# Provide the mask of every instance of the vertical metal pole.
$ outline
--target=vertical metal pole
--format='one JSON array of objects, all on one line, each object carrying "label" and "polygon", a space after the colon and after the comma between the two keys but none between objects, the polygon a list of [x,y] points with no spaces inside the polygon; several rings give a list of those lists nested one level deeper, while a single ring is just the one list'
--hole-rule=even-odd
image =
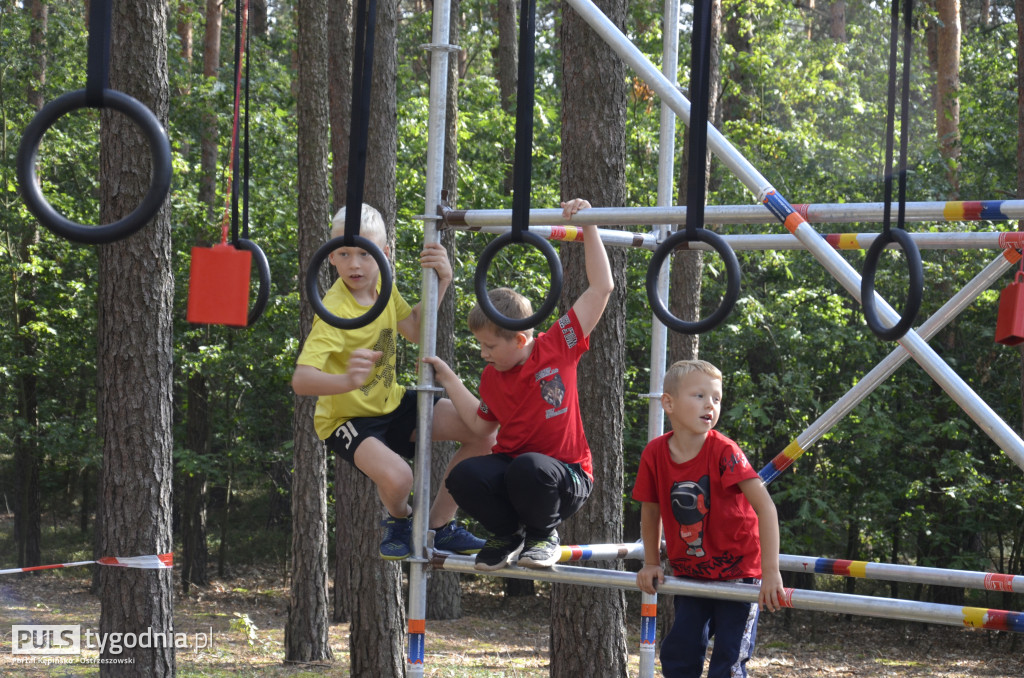
[{"label": "vertical metal pole", "polygon": [[[648,441],[659,436],[664,432],[664,415],[660,400],[667,359],[667,328],[656,316],[652,316],[652,327],[648,415]],[[674,201],[674,165],[676,121],[675,113],[667,103],[662,102],[661,107],[659,139],[658,188],[657,202],[658,206],[671,206]],[[657,596],[642,592],[641,632],[639,652],[639,678],[653,678],[655,669],[657,616]],[[677,84],[678,64],[679,0],[665,0],[663,20],[663,74],[673,84]],[[669,291],[669,272],[671,268],[671,255],[658,275],[657,289],[659,296],[667,302]],[[662,223],[658,229],[658,243],[668,236],[668,226]]]},{"label": "vertical metal pole", "polygon": [[[424,676],[426,597],[426,589],[429,560],[425,556],[431,494],[430,480],[431,470],[433,402],[435,391],[432,367],[422,362],[422,357],[436,355],[438,292],[437,276],[433,270],[427,269],[422,273],[421,312],[417,397],[418,407],[418,430],[414,468],[413,529],[409,579],[407,677],[416,678]],[[450,0],[436,0],[433,9],[432,42],[424,46],[431,54],[428,126],[428,141],[424,215],[424,244],[438,242],[437,215],[443,179],[449,54],[453,47],[448,44],[450,23]]]},{"label": "vertical metal pole", "polygon": [[[715,154],[806,248],[855,300],[861,302],[861,277],[844,258],[829,245],[806,220],[728,141],[713,125],[708,125],[708,144]],[[1024,468],[1024,440],[993,411],[937,354],[915,331],[911,330],[898,341],[932,378],[1019,467]],[[567,0],[581,17],[685,120],[689,121],[690,103],[590,0]],[[899,316],[886,301],[876,294],[876,302],[882,322],[892,325],[899,321]]]},{"label": "vertical metal pole", "polygon": [[639,678],[653,678],[657,651],[656,641],[657,631],[657,594],[649,594],[641,591],[641,629],[639,647]]}]

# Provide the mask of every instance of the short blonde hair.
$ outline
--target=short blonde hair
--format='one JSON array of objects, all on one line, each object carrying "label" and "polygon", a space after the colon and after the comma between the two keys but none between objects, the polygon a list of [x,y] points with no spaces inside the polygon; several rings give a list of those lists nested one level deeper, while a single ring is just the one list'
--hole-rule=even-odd
[{"label": "short blonde hair", "polygon": [[684,376],[690,373],[700,371],[713,379],[722,380],[723,378],[722,372],[714,365],[706,360],[682,360],[674,362],[666,372],[663,383],[663,393],[674,394],[680,382]]},{"label": "short blonde hair", "polygon": [[[359,235],[368,239],[383,248],[387,243],[387,230],[383,217],[377,209],[363,202],[361,213]],[[346,215],[346,207],[342,207],[335,215],[332,220],[331,238],[337,237],[344,234]]]},{"label": "short blonde hair", "polygon": [[[528,298],[509,288],[503,287],[489,290],[488,297],[495,309],[504,316],[516,320],[529,317],[533,314],[532,304]],[[514,338],[519,332],[501,327],[494,323],[484,312],[478,302],[470,312],[467,320],[470,330],[475,333],[486,328],[492,329],[497,336],[509,339]],[[527,333],[533,333],[531,328]]]}]

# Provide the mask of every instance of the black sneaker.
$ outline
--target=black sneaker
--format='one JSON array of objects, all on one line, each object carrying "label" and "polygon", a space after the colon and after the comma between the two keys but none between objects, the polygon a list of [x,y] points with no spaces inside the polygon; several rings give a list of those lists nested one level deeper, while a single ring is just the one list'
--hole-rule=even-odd
[{"label": "black sneaker", "polygon": [[537,538],[527,538],[524,547],[518,560],[519,565],[534,569],[551,567],[561,559],[561,548],[557,531],[553,530],[547,537]]},{"label": "black sneaker", "polygon": [[510,535],[492,537],[488,539],[483,547],[476,556],[474,569],[484,571],[492,571],[501,569],[507,566],[513,561],[523,548],[523,536],[519,531]]}]

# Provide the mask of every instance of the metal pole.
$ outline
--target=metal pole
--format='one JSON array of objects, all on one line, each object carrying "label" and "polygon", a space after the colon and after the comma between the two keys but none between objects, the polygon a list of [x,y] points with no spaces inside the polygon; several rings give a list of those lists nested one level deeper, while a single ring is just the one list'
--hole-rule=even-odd
[{"label": "metal pole", "polygon": [[[421,359],[436,354],[438,288],[436,272],[423,270],[421,286],[421,318],[417,393],[418,415],[418,431],[414,469],[412,553],[409,572],[407,676],[417,678],[424,676],[427,568],[426,539],[430,511],[433,402],[435,391],[432,368]],[[432,43],[422,47],[430,52],[431,61],[428,124],[428,140],[424,215],[424,244],[439,242],[436,211],[440,202],[443,177],[448,71],[448,57],[453,48],[449,43],[450,0],[440,0],[434,4],[432,20]]]},{"label": "metal pole", "polygon": [[[812,611],[849,614],[1024,633],[1024,613],[984,608],[966,607],[887,598],[787,588],[783,606]],[[632,590],[637,588],[634,573],[583,567],[557,565],[547,570],[536,570],[511,566],[485,575]],[[744,602],[757,602],[759,591],[758,585],[737,583],[702,581],[667,576],[665,582],[659,586],[659,592]],[[474,569],[474,559],[470,557],[435,554],[432,562],[435,568],[447,571],[476,574],[482,574]]]},{"label": "metal pole", "polygon": [[[1024,232],[1001,233],[995,232],[957,232],[945,233],[917,232],[908,235],[920,249],[936,250],[941,249],[996,249],[1017,247],[1024,244]],[[806,245],[787,234],[772,234],[728,235],[721,235],[733,249],[739,251],[783,250],[806,250]],[[599,236],[604,244],[617,247],[654,250],[665,237],[663,233],[636,233],[622,230],[598,229]],[[868,249],[877,237],[879,233],[836,233],[820,235],[833,248],[843,250]],[[563,242],[580,242],[581,231],[576,227],[552,225],[537,225],[530,228],[531,232],[549,240]],[[469,230],[491,234],[510,233],[510,226],[480,226],[476,227],[453,227],[457,230]],[[684,244],[688,250],[714,251],[712,247],[702,241]],[[1008,236],[1020,236],[1020,245],[1006,242]],[[889,244],[889,250],[898,246]]]},{"label": "metal pole", "polygon": [[[826,243],[804,218],[712,125],[708,125],[708,145],[720,159],[793,235],[798,238],[823,266],[857,301],[861,301],[861,278],[848,262]],[[911,330],[898,341],[933,379],[1018,466],[1024,469],[1024,442],[935,352],[917,333]],[[590,0],[567,0],[573,7],[609,45],[641,75],[647,83],[685,119],[689,121],[689,102]],[[884,323],[891,326],[899,321],[899,315],[876,293],[879,316]]]},{"label": "metal pole", "polygon": [[818,558],[780,554],[780,568],[787,571],[821,574],[932,585],[972,588],[998,592],[1024,593],[1024,576],[884,563]]},{"label": "metal pole", "polygon": [[[879,385],[895,372],[911,355],[901,346],[897,346],[888,356],[879,363],[828,410],[813,423],[759,472],[763,482],[767,484],[771,483],[811,446],[853,409]],[[977,275],[919,327],[918,332],[924,341],[929,339],[964,310],[984,291],[1020,258],[1021,254],[1015,250],[1006,250]]]},{"label": "metal pole", "polygon": [[[1003,221],[1024,219],[1024,200],[1005,201],[908,202],[906,206],[906,220],[910,222],[942,222]],[[607,207],[588,210],[588,220],[600,226],[660,224],[676,224],[686,222],[686,206],[673,206],[669,204],[652,207]],[[791,206],[810,223],[882,223],[884,203],[833,203],[829,204],[799,204]],[[745,205],[708,205],[705,209],[705,222],[709,224],[741,224],[778,223],[778,217],[763,204]],[[449,209],[444,212],[445,223],[451,226],[508,226],[511,222],[511,211],[498,209],[462,210]],[[539,208],[529,211],[529,225],[568,224],[559,209]],[[1024,237],[1020,232],[1006,234],[1015,239],[1018,247]],[[998,208],[972,209],[971,205],[998,205]]]}]

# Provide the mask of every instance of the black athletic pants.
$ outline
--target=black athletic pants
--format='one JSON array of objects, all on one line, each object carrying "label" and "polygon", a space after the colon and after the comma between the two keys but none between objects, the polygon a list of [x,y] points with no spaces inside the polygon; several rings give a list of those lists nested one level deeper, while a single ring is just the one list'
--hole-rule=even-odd
[{"label": "black athletic pants", "polygon": [[578,464],[567,464],[540,453],[525,453],[515,457],[503,454],[490,454],[466,459],[452,469],[446,481],[446,486],[459,506],[497,537],[509,535],[524,527],[527,537],[542,538],[548,536],[559,524],[579,510],[589,495],[593,484]]}]

